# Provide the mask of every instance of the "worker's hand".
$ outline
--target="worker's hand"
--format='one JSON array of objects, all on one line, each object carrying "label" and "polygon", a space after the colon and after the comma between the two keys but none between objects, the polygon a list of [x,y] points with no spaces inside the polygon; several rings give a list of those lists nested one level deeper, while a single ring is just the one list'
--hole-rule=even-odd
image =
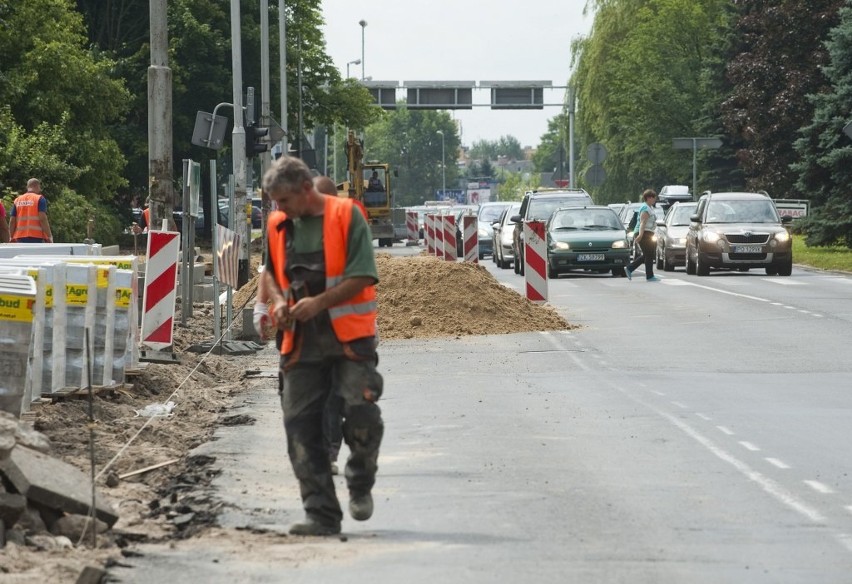
[{"label": "worker's hand", "polygon": [[263,341],[269,340],[266,335],[266,331],[271,327],[272,321],[266,304],[262,302],[259,302],[255,304],[253,312],[253,322],[256,333]]},{"label": "worker's hand", "polygon": [[304,322],[310,320],[320,312],[323,308],[320,300],[316,297],[307,297],[301,299],[292,306],[289,310],[290,315],[295,321]]},{"label": "worker's hand", "polygon": [[131,232],[135,235],[139,235],[142,231],[141,227],[136,223],[134,222],[131,227]]},{"label": "worker's hand", "polygon": [[290,316],[289,309],[286,301],[283,297],[281,300],[275,302],[272,308],[271,316],[274,324],[279,330],[283,330],[287,328],[292,324],[292,320]]}]

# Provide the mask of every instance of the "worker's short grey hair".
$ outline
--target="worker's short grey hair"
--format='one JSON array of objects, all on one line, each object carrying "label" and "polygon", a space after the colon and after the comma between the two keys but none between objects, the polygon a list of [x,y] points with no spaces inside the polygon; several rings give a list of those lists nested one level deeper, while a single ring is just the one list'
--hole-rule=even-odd
[{"label": "worker's short grey hair", "polygon": [[263,178],[263,190],[267,193],[271,193],[279,191],[293,191],[300,190],[306,182],[313,183],[313,176],[309,168],[301,159],[288,156],[282,156],[273,162],[271,166],[266,172]]}]

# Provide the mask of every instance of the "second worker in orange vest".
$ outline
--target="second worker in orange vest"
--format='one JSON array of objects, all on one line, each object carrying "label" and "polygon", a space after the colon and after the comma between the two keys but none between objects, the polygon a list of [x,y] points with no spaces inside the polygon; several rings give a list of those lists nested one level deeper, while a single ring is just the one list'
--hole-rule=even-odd
[{"label": "second worker in orange vest", "polygon": [[47,216],[47,200],[41,193],[41,185],[38,179],[32,178],[27,181],[27,192],[16,198],[10,213],[11,217],[10,223],[11,241],[17,243],[52,243],[53,239]]},{"label": "second worker in orange vest", "polygon": [[310,170],[300,159],[284,156],[275,161],[263,178],[263,189],[280,210],[270,214],[268,222],[268,259],[260,286],[269,292],[275,319],[282,333],[279,386],[290,460],[300,488],[306,519],[290,528],[293,535],[332,535],[340,532],[342,516],[332,477],[328,448],[323,437],[323,414],[330,392],[337,391],[343,400],[343,435],[350,452],[344,473],[349,491],[349,513],[355,520],[368,520],[373,511],[372,488],[375,482],[379,448],[383,434],[383,423],[377,401],[383,392],[383,379],[376,369],[376,292],[377,274],[370,230],[363,216],[348,199],[324,195],[316,190]]}]

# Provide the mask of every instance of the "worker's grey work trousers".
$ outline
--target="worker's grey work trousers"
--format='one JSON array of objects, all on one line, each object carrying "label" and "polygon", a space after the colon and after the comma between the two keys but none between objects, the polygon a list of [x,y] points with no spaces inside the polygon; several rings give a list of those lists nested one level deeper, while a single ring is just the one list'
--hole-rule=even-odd
[{"label": "worker's grey work trousers", "polygon": [[350,450],[344,473],[350,493],[358,495],[369,492],[375,483],[378,453],[383,433],[383,425],[380,409],[375,402],[381,394],[383,382],[372,361],[355,361],[342,357],[333,357],[320,362],[298,363],[285,371],[283,357],[281,363],[281,400],[290,461],[300,485],[301,495],[306,514],[317,521],[329,525],[338,525],[342,518],[341,508],[335,492],[328,451],[323,432],[323,419],[327,400],[331,391],[338,391],[343,401],[343,437]]}]

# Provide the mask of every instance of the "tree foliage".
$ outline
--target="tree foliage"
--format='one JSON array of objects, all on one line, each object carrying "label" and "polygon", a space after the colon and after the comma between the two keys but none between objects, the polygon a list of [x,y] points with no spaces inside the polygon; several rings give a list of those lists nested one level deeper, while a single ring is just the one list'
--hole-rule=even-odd
[{"label": "tree foliage", "polygon": [[495,160],[500,156],[505,156],[514,160],[522,160],[524,157],[523,149],[518,139],[510,135],[504,135],[496,140],[479,140],[474,142],[470,150],[470,154],[471,158],[479,160]]},{"label": "tree foliage", "polygon": [[844,126],[849,123],[852,111],[852,0],[839,12],[839,24],[830,32],[826,47],[830,61],[823,69],[830,90],[810,96],[814,112],[812,122],[801,130],[801,138],[795,142],[795,151],[801,158],[791,166],[798,177],[797,189],[811,200],[814,210],[801,227],[806,231],[808,245],[830,245],[841,241],[852,248],[852,194],[849,189],[852,179],[852,139],[843,133]]},{"label": "tree foliage", "polygon": [[446,184],[448,189],[454,188],[458,175],[456,160],[460,142],[455,123],[446,111],[412,110],[406,108],[404,102],[399,102],[398,108],[367,128],[365,142],[365,158],[389,163],[399,174],[394,186],[396,206],[408,206],[420,204],[428,200],[435,200],[437,191],[442,188],[442,140],[438,130],[444,132],[444,152],[446,168]]}]

